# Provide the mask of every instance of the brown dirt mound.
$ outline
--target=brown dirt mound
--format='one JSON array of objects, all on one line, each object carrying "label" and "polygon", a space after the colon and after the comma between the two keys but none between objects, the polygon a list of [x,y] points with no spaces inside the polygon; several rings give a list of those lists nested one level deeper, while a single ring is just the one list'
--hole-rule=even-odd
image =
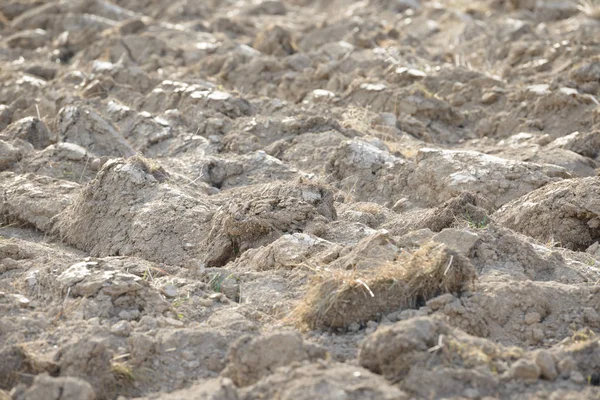
[{"label": "brown dirt mound", "polygon": [[139,157],[133,157],[127,160],[113,159],[106,163],[95,178],[79,194],[75,202],[56,218],[54,230],[64,241],[95,256],[128,255],[138,255],[151,261],[175,264],[193,264],[193,260],[198,257],[198,245],[202,239],[203,224],[209,221],[213,213],[211,204],[201,197],[193,197],[181,188],[166,182],[168,175],[159,165]]},{"label": "brown dirt mound", "polygon": [[277,368],[297,362],[308,360],[312,361],[325,358],[326,354],[325,350],[316,346],[303,343],[301,335],[296,332],[283,332],[257,337],[245,336],[239,339],[230,347],[228,355],[228,365],[221,375],[231,378],[237,386],[246,386],[254,383],[267,376]]},{"label": "brown dirt mound", "polygon": [[504,226],[533,237],[544,243],[550,242],[570,249],[582,251],[600,238],[600,179],[596,177],[589,177],[562,181],[547,185],[507,204],[493,214],[493,218],[500,224]]},{"label": "brown dirt mound", "polygon": [[300,180],[292,184],[277,182],[264,185],[256,185],[227,192],[227,197],[215,198],[217,202],[225,200],[213,218],[209,234],[204,242],[207,249],[206,266],[220,266],[237,257],[246,250],[268,244],[287,233],[305,232],[309,233],[321,230],[324,224],[337,218],[333,202],[333,192],[326,185]]},{"label": "brown dirt mound", "polygon": [[421,229],[428,228],[434,232],[438,232],[445,228],[464,222],[477,226],[484,226],[489,220],[488,214],[494,210],[493,206],[488,200],[481,196],[471,192],[463,192],[457,196],[453,197],[437,207],[428,209],[418,209],[412,210],[402,213],[388,222],[382,225],[382,227],[388,229],[395,235],[403,235],[409,232]]}]

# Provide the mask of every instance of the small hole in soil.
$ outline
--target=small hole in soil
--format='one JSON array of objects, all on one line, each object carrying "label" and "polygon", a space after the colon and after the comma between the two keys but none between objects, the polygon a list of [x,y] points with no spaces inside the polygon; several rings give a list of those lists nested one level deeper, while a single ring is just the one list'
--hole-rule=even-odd
[{"label": "small hole in soil", "polygon": [[424,307],[426,304],[426,300],[422,297],[417,297],[415,303],[415,309],[419,309],[420,307]]}]

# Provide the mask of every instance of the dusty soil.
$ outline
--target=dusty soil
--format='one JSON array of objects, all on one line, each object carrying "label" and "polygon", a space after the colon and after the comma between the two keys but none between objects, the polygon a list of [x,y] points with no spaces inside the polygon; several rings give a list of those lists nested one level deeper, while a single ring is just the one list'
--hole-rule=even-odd
[{"label": "dusty soil", "polygon": [[537,0],[428,1],[424,0],[206,0],[1,0],[0,11],[0,399],[38,400],[117,399],[567,399],[600,398],[600,222],[600,5],[599,1]]}]

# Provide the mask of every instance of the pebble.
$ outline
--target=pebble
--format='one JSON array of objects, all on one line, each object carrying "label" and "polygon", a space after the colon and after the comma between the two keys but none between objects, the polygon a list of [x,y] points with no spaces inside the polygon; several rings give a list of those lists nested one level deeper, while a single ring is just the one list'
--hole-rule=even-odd
[{"label": "pebble", "polygon": [[38,270],[32,270],[26,275],[25,280],[30,288],[32,288],[37,285],[37,276],[39,272]]},{"label": "pebble", "polygon": [[499,94],[495,92],[487,92],[482,95],[481,102],[483,104],[491,104],[495,103],[498,99],[499,98]]},{"label": "pebble", "polygon": [[566,378],[569,377],[571,372],[575,369],[576,365],[574,360],[570,357],[566,357],[558,362],[558,369],[562,377]]},{"label": "pebble", "polygon": [[129,310],[131,311],[122,310],[118,315],[119,318],[123,320],[133,320],[139,318],[140,314],[141,313],[137,310]]},{"label": "pebble", "polygon": [[529,380],[529,381],[538,379],[540,375],[541,371],[539,367],[535,363],[530,360],[521,359],[512,364],[510,371],[510,375],[516,379]]},{"label": "pebble", "polygon": [[543,330],[538,328],[534,328],[532,331],[532,336],[534,340],[534,341],[538,342],[544,339],[545,336]]},{"label": "pebble", "polygon": [[426,302],[426,305],[432,309],[433,310],[437,310],[454,301],[455,297],[451,294],[447,293],[440,296],[433,298]]},{"label": "pebble", "polygon": [[130,322],[123,320],[120,321],[112,325],[110,329],[111,333],[115,334],[115,335],[124,337],[128,336],[131,332],[132,330],[132,326]]},{"label": "pebble", "polygon": [[537,323],[541,321],[541,315],[537,312],[530,312],[525,315],[525,322],[527,325],[531,325]]},{"label": "pebble", "polygon": [[552,356],[549,351],[545,350],[539,350],[535,355],[535,361],[537,365],[541,371],[541,376],[546,379],[552,381],[556,379],[558,375],[555,362]]},{"label": "pebble", "polygon": [[457,299],[451,303],[447,304],[444,308],[444,313],[447,315],[463,315],[466,311],[465,307],[461,304],[460,300]]},{"label": "pebble", "polygon": [[367,321],[367,327],[365,331],[366,334],[370,334],[376,331],[378,326],[377,322],[373,321],[369,321],[368,323]]},{"label": "pebble", "polygon": [[184,327],[184,323],[183,322],[172,318],[166,317],[164,319],[165,324],[168,325],[176,327]]},{"label": "pebble", "polygon": [[471,251],[480,238],[477,234],[467,231],[451,228],[445,228],[431,239],[439,243],[443,243],[460,254],[466,256],[468,256]]},{"label": "pebble", "polygon": [[158,322],[156,318],[146,315],[141,318],[137,327],[136,330],[147,331],[152,330],[158,328]]},{"label": "pebble", "polygon": [[209,299],[199,299],[198,302],[201,306],[206,307],[212,307],[214,303],[213,300]]},{"label": "pebble", "polygon": [[173,298],[177,297],[177,291],[176,287],[172,284],[166,284],[168,285],[164,286],[162,290],[165,296],[169,298]]},{"label": "pebble", "polygon": [[376,117],[375,121],[377,124],[385,126],[394,127],[396,126],[397,118],[395,114],[391,113],[381,113]]},{"label": "pebble", "polygon": [[30,306],[30,300],[26,297],[22,295],[18,294],[13,294],[13,296],[17,302],[17,303],[21,308],[25,308]]},{"label": "pebble", "polygon": [[583,315],[584,321],[590,324],[596,324],[600,319],[595,309],[591,307],[587,307],[583,309]]},{"label": "pebble", "polygon": [[570,380],[575,383],[577,384],[581,384],[585,383],[586,380],[582,373],[578,371],[571,371],[570,376]]}]

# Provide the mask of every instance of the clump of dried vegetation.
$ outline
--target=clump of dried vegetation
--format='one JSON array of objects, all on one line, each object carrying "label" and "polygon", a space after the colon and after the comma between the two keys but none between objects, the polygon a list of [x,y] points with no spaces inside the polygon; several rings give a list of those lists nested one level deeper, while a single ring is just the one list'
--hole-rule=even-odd
[{"label": "clump of dried vegetation", "polygon": [[352,323],[362,324],[378,318],[384,314],[398,310],[418,307],[430,299],[444,293],[459,293],[469,288],[475,279],[476,273],[469,260],[443,245],[436,243],[428,243],[412,254],[402,257],[398,260],[372,269],[351,271],[331,270],[322,271],[314,277],[309,290],[294,314],[294,319],[301,328],[310,329],[318,329],[345,328]]},{"label": "clump of dried vegetation", "polygon": [[589,17],[593,19],[600,20],[600,0],[580,0],[577,8],[582,12]]}]

